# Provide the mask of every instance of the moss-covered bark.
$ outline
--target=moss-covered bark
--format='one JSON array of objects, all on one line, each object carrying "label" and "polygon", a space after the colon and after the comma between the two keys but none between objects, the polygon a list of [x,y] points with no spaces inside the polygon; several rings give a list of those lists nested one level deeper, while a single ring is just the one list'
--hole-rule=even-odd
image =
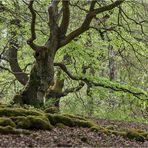
[{"label": "moss-covered bark", "polygon": [[13,101],[14,99],[14,103],[18,103],[32,105],[36,107],[38,107],[44,105],[44,101],[45,95],[46,92],[49,87],[49,85],[53,82],[54,72],[54,67],[53,62],[54,58],[53,57],[47,49],[45,49],[38,52],[35,52],[35,56],[36,60],[32,68],[30,73],[30,77],[25,87],[20,93],[20,94],[15,95]]}]

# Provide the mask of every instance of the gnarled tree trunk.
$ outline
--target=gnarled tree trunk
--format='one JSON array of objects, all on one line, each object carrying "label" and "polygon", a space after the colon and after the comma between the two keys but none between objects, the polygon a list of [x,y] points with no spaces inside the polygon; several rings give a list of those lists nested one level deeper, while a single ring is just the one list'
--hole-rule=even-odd
[{"label": "gnarled tree trunk", "polygon": [[[49,86],[52,82],[54,77],[54,70],[53,66],[54,57],[58,49],[59,49],[69,43],[74,39],[86,31],[90,28],[90,24],[93,19],[97,14],[112,10],[113,9],[121,4],[124,0],[118,0],[108,5],[102,7],[96,8],[95,7],[95,3],[96,5],[97,1],[91,1],[90,6],[85,18],[81,25],[76,29],[68,34],[67,35],[67,31],[69,26],[70,15],[70,11],[69,7],[70,5],[69,0],[65,1],[66,0],[59,1],[61,0],[52,0],[50,4],[48,6],[48,24],[50,31],[50,36],[48,40],[45,45],[46,46],[41,46],[37,45],[34,41],[35,41],[37,37],[36,32],[36,9],[35,11],[33,5],[35,1],[36,0],[30,0],[28,4],[28,7],[30,11],[31,15],[31,36],[29,40],[27,42],[30,46],[35,52],[35,56],[36,60],[34,65],[31,71],[30,77],[25,88],[20,95],[21,99],[22,99],[22,103],[31,104],[29,105],[39,106],[43,104],[44,103],[44,99],[45,93]],[[59,13],[62,10],[62,19],[59,19],[60,16]],[[58,5],[61,1],[62,7],[60,10]],[[74,91],[80,90],[78,89],[82,87],[77,87],[79,88],[74,89]],[[100,26],[102,23],[102,21],[100,21]],[[64,95],[68,93],[66,92],[65,91]],[[67,92],[71,92],[71,88],[70,90]],[[102,19],[104,20],[104,16]]]},{"label": "gnarled tree trunk", "polygon": [[49,86],[52,82],[54,77],[53,57],[51,57],[48,50],[43,50],[40,52],[36,52],[35,56],[36,60],[34,66],[33,66],[31,71],[29,80],[24,90],[22,91],[21,96],[23,103],[23,104],[27,104],[36,106],[40,106],[44,104],[44,97],[47,90]]}]

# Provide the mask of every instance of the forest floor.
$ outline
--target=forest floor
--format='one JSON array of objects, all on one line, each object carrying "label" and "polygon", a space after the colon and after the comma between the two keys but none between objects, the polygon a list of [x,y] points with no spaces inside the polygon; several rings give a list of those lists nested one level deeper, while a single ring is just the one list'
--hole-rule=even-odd
[{"label": "forest floor", "polygon": [[[22,134],[16,135],[10,134],[4,135],[0,134],[0,147],[140,147],[138,148],[144,147],[148,147],[148,139],[147,139],[143,142],[138,142],[140,141],[126,139],[120,136],[110,135],[108,135],[96,132],[92,132],[89,128],[67,127],[61,128],[57,127],[50,131],[43,131],[41,130],[33,131],[32,130],[30,135],[26,135]],[[95,122],[103,126],[113,126],[114,128],[137,129],[148,131],[148,126],[147,124],[133,123],[120,121],[115,121],[100,119],[93,119]]]}]

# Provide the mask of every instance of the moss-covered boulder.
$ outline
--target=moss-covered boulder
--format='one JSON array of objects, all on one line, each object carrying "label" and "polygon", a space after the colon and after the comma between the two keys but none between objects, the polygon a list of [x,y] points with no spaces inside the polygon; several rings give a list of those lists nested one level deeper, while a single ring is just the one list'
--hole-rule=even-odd
[{"label": "moss-covered boulder", "polygon": [[106,129],[104,129],[104,128],[98,125],[95,125],[91,127],[90,130],[95,132],[99,132]]},{"label": "moss-covered boulder", "polygon": [[8,134],[8,133],[12,134],[16,134],[17,133],[15,129],[16,128],[14,128],[10,126],[3,126],[5,127],[1,126],[0,127],[0,133],[4,134]]},{"label": "moss-covered boulder", "polygon": [[126,138],[127,132],[123,131],[110,130],[108,130],[108,133],[111,134],[118,136],[120,136]]},{"label": "moss-covered boulder", "polygon": [[0,117],[0,126],[7,126],[16,127],[15,123],[9,118],[5,117]]},{"label": "moss-covered boulder", "polygon": [[92,121],[91,123],[88,119],[87,121],[78,119],[76,118],[71,118],[70,116],[66,116],[61,114],[51,114],[47,113],[46,116],[48,118],[52,125],[56,125],[57,123],[61,123],[67,126],[72,127],[77,127],[75,126],[80,127],[84,127],[84,128],[88,127],[89,128],[93,126],[94,124]]},{"label": "moss-covered boulder", "polygon": [[49,120],[52,125],[56,125],[57,123],[61,123],[67,126],[69,126],[73,127],[74,125],[74,123],[72,119],[68,117],[63,116],[59,114],[53,114],[47,113],[46,116]]},{"label": "moss-covered boulder", "polygon": [[8,117],[15,116],[26,116],[30,115],[39,116],[43,115],[43,114],[37,111],[33,110],[28,110],[21,108],[11,108],[8,107],[4,108],[0,108],[0,117],[4,116]]},{"label": "moss-covered boulder", "polygon": [[56,107],[48,107],[50,108],[46,108],[44,111],[45,113],[49,113],[54,114],[59,112],[58,108]]},{"label": "moss-covered boulder", "polygon": [[61,123],[57,123],[55,126],[55,127],[64,128],[65,128],[65,125]]},{"label": "moss-covered boulder", "polygon": [[86,121],[89,120],[84,117],[75,115],[69,114],[65,114],[65,113],[61,115],[68,117],[69,117],[73,119],[77,119]]},{"label": "moss-covered boulder", "polygon": [[51,130],[53,127],[50,123],[46,117],[42,116],[34,116],[20,117],[21,116],[13,118],[13,120],[16,124],[17,128],[27,129],[31,129],[35,130],[36,129],[47,130]]},{"label": "moss-covered boulder", "polygon": [[130,139],[136,139],[134,140],[144,142],[145,140],[144,134],[143,136],[142,133],[135,130],[128,130],[126,134],[126,137]]}]

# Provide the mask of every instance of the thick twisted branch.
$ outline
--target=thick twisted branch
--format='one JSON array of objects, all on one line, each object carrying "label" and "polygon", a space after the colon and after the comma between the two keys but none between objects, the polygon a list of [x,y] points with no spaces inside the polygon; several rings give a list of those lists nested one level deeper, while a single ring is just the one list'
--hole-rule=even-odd
[{"label": "thick twisted branch", "polygon": [[36,38],[35,26],[36,20],[36,15],[35,11],[33,7],[34,0],[30,0],[28,7],[30,11],[32,16],[31,25],[31,36],[29,40],[27,42],[33,50],[38,51],[45,48],[44,46],[39,46],[34,43],[34,41]]},{"label": "thick twisted branch", "polygon": [[112,82],[108,80],[104,79],[102,79],[95,77],[88,77],[88,78],[84,76],[75,76],[72,74],[71,73],[63,63],[55,63],[54,66],[58,66],[73,80],[80,80],[86,83],[86,84],[88,83],[93,85],[91,86],[99,86],[104,88],[108,88],[113,90],[116,91],[121,91],[127,93],[129,93],[140,99],[142,99],[138,96],[143,95],[147,97],[147,93],[144,91],[140,89],[138,89],[134,87],[128,85],[124,85],[116,82]]},{"label": "thick twisted branch", "polygon": [[72,32],[67,36],[66,35],[65,39],[60,42],[60,47],[61,47],[67,44],[75,38],[79,36],[81,34],[88,30],[91,22],[92,20],[97,14],[105,12],[113,9],[117,7],[125,1],[126,0],[118,0],[109,5],[105,6],[95,9],[94,10],[96,0],[94,1],[92,1],[90,7],[89,11],[86,16],[81,26]]}]

